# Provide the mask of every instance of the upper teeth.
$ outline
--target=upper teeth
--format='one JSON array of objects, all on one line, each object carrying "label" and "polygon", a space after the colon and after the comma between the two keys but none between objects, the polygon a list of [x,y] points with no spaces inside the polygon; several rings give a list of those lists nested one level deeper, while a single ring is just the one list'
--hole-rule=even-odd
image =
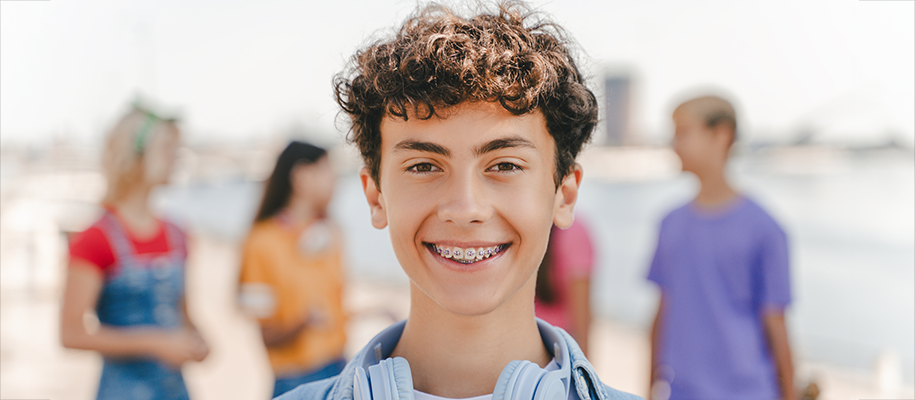
[{"label": "upper teeth", "polygon": [[452,259],[457,261],[470,262],[477,261],[488,258],[498,253],[502,250],[502,245],[492,246],[488,247],[468,248],[455,247],[449,246],[433,245],[434,250],[443,257]]}]

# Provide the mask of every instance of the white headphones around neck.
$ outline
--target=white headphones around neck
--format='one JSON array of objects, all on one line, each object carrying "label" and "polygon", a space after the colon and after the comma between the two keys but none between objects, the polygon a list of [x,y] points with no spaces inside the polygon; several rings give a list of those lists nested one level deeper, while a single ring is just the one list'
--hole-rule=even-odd
[{"label": "white headphones around neck", "polygon": [[[567,400],[571,385],[571,369],[566,342],[550,326],[538,321],[541,336],[548,348],[552,348],[554,357],[560,369],[552,371],[544,370],[534,363],[524,360],[511,361],[501,372],[494,390],[492,400]],[[372,341],[373,354],[364,353],[362,362],[356,366],[354,381],[354,400],[414,400],[412,375],[409,364],[406,359],[399,357],[382,359],[385,349],[388,354],[396,347],[400,334],[392,335],[385,331]],[[403,330],[403,323],[388,328]]]}]

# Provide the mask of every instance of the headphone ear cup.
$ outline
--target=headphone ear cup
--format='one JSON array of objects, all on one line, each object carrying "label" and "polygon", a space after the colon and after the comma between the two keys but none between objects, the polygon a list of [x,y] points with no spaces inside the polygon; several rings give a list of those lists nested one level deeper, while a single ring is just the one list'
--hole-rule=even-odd
[{"label": "headphone ear cup", "polygon": [[492,400],[511,400],[514,389],[514,385],[517,379],[517,374],[520,370],[520,367],[523,361],[514,360],[507,364],[498,378],[493,394]]},{"label": "headphone ear cup", "polygon": [[540,385],[539,383],[534,395],[533,400],[566,400],[568,393],[566,390],[566,385],[563,383],[561,378],[555,374],[547,373],[541,380]]},{"label": "headphone ear cup", "polygon": [[382,360],[377,364],[368,367],[368,371],[370,379],[371,392],[372,400],[414,400],[412,374],[407,360],[401,357],[395,357]]},{"label": "headphone ear cup", "polygon": [[541,368],[537,364],[524,360],[516,360],[509,363],[503,370],[494,389],[492,400],[566,400],[567,395],[566,386],[562,380],[563,373],[559,371],[549,372]]},{"label": "headphone ear cup", "polygon": [[392,359],[392,368],[395,386],[400,400],[414,400],[414,389],[411,370],[407,360],[401,357],[396,357]]},{"label": "headphone ear cup", "polygon": [[366,375],[365,369],[361,367],[356,367],[354,378],[354,386],[353,390],[354,400],[373,400],[371,389],[369,385],[368,377]]},{"label": "headphone ear cup", "polygon": [[542,377],[546,374],[545,370],[541,369],[538,365],[526,360],[515,360],[508,364],[500,376],[493,394],[493,400],[497,399],[496,391],[499,391],[499,399],[504,400],[533,400]]}]

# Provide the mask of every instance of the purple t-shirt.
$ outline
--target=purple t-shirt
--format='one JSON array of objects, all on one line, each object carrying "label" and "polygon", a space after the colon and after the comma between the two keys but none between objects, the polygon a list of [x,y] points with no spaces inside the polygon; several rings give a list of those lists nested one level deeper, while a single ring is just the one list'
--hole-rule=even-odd
[{"label": "purple t-shirt", "polygon": [[776,222],[756,203],[744,197],[739,197],[717,211],[702,210],[692,202],[671,212],[662,222],[657,247],[648,277],[660,287],[666,303],[660,319],[658,359],[671,386],[670,400],[691,399],[713,400],[718,399],[776,399],[780,397],[775,365],[767,345],[762,318],[763,311],[769,309],[782,310],[790,303],[789,263],[786,235]]}]

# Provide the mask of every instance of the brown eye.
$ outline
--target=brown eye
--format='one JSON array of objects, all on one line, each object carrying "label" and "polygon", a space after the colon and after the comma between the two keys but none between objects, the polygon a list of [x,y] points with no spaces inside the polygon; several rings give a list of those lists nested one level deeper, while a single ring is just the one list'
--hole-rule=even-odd
[{"label": "brown eye", "polygon": [[434,172],[439,169],[430,163],[420,163],[412,166],[408,168],[408,171],[419,173],[425,173]]},{"label": "brown eye", "polygon": [[515,171],[519,171],[522,169],[516,165],[512,163],[506,162],[502,162],[504,163],[499,163],[490,168],[491,171],[506,172]]}]

